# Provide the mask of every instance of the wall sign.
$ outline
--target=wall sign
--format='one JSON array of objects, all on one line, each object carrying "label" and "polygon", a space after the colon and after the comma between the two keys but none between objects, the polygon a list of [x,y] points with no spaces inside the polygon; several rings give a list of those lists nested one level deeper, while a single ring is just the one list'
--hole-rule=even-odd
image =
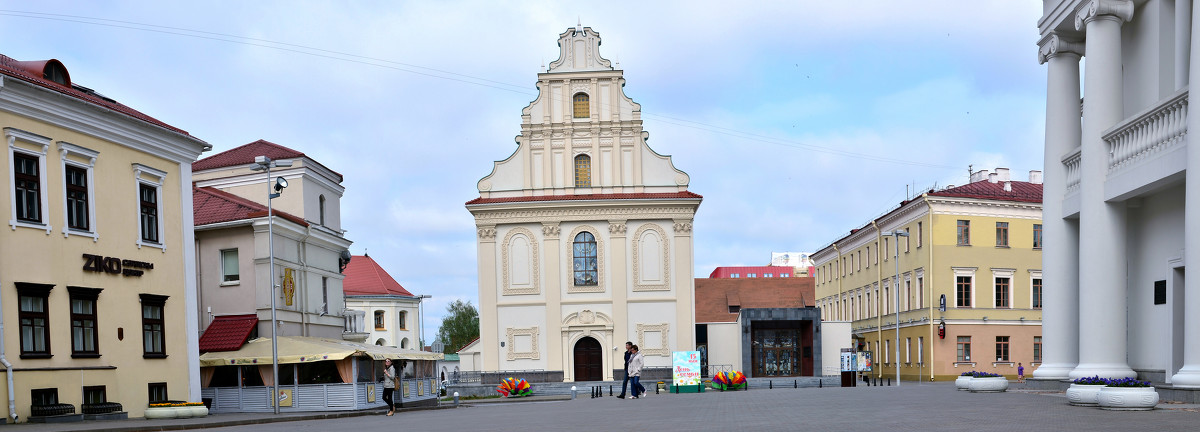
[{"label": "wall sign", "polygon": [[147,262],[88,254],[81,254],[85,262],[82,268],[84,271],[99,272],[111,274],[119,274],[125,276],[139,277],[143,275],[146,270],[152,270],[155,264]]}]

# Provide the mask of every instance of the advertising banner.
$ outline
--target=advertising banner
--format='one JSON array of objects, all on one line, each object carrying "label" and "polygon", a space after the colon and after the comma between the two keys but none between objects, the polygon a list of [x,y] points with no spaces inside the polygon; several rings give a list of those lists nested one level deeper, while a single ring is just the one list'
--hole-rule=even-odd
[{"label": "advertising banner", "polygon": [[682,351],[672,353],[673,373],[673,382],[675,386],[697,386],[701,384],[700,363],[700,351]]}]

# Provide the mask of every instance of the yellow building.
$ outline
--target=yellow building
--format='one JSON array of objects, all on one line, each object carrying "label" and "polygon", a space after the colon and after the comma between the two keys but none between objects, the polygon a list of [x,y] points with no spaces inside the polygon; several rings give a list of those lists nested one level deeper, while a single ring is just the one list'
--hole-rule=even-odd
[{"label": "yellow building", "polygon": [[1015,378],[1021,365],[1027,377],[1041,361],[1041,240],[1042,194],[1041,171],[1030,171],[1030,182],[1011,181],[1007,168],[998,168],[994,174],[984,170],[974,173],[969,184],[922,194],[811,255],[816,269],[816,294],[823,321],[850,321],[854,348],[871,352],[874,377],[895,377],[898,369],[902,380],[948,380],[968,371],[987,371]]},{"label": "yellow building", "polygon": [[190,163],[210,147],[199,139],[79,85],[74,85],[66,68],[57,60],[22,62],[0,55],[0,125],[8,146],[0,155],[0,165],[9,170],[0,189],[0,213],[9,216],[8,229],[0,230],[0,360],[7,379],[0,384],[0,392],[8,401],[7,422],[26,422],[29,418],[72,411],[79,415],[111,411],[139,418],[149,402],[168,399],[199,401],[196,303]]}]

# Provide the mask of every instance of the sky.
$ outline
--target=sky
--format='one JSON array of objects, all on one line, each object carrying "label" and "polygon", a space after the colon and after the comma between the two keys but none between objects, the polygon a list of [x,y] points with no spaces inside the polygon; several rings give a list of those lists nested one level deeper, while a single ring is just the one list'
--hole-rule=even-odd
[{"label": "sky", "polygon": [[580,22],[601,34],[600,54],[625,72],[625,94],[641,105],[649,146],[691,176],[689,190],[705,196],[694,220],[694,274],[704,278],[717,266],[767,265],[772,252],[814,252],[892,209],[915,191],[967,183],[968,169],[1011,168],[1014,181],[1043,166],[1046,71],[1036,58],[1041,2],[1036,0],[818,1],[639,1],[203,1],[0,1],[0,53],[19,60],[59,59],[74,81],[209,142],[215,154],[262,138],[295,149],[345,175],[341,219],[354,255],[368,253],[411,293],[432,295],[425,308],[426,338],[431,340],[449,303],[460,298],[479,305],[474,221],[463,203],[479,196],[475,183],[515,150],[521,110],[536,98],[536,74],[558,57],[557,35]]}]

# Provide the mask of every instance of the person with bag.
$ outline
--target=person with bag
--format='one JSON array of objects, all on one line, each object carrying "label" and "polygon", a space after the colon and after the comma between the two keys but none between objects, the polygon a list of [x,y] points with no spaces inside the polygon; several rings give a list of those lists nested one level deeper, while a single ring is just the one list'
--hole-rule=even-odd
[{"label": "person with bag", "polygon": [[394,411],[393,394],[394,390],[398,385],[395,369],[393,368],[391,359],[384,359],[384,367],[383,374],[384,386],[382,398],[389,408],[386,414],[388,416],[394,416]]},{"label": "person with bag", "polygon": [[630,390],[632,393],[631,399],[637,399],[645,394],[645,389],[640,383],[640,377],[641,371],[644,365],[644,359],[638,347],[635,343],[632,347],[632,353],[628,367],[628,374],[631,380]]}]

